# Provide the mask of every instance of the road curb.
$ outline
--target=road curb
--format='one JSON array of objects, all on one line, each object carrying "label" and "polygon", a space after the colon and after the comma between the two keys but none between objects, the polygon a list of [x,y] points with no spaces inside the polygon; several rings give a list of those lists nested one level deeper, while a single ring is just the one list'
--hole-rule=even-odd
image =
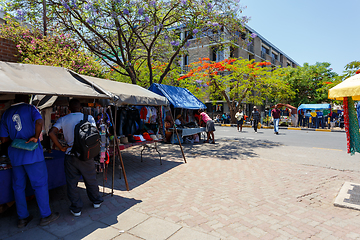
[{"label": "road curb", "polygon": [[[292,130],[296,130],[311,131],[328,132],[345,132],[345,130],[341,130],[327,129],[322,129],[308,128],[290,127],[283,127],[279,126],[279,129]],[[216,123],[215,126],[232,127],[237,127],[237,124],[224,124]],[[261,126],[261,128],[266,129],[272,129],[275,127],[271,126]],[[250,125],[243,125],[243,127],[252,128],[252,126]]]}]

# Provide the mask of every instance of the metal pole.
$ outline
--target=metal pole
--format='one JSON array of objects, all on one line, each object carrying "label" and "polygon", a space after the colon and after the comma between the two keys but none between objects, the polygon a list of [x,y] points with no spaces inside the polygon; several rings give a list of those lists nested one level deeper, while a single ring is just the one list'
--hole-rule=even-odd
[{"label": "metal pole", "polygon": [[[112,112],[110,107],[110,113],[111,119],[113,123],[114,129],[114,136],[116,145],[118,152],[119,157],[121,166],[122,167],[122,171],[123,173],[126,186],[127,191],[129,191],[129,188],[126,174],[122,158],[119,145],[117,140],[116,127],[115,123],[113,121]],[[117,106],[115,106],[115,111],[117,114]],[[113,168],[113,172],[114,170],[116,168]],[[115,166],[114,164],[113,162],[113,166]],[[115,155],[115,152],[114,153]]]},{"label": "metal pole", "polygon": [[[112,180],[112,193],[111,193],[113,197],[114,182],[115,174],[115,168],[116,164],[115,166],[116,158],[116,145],[115,141],[117,141],[117,139],[115,137],[116,128],[117,114],[117,109],[115,106],[115,124],[114,122],[112,123],[113,125],[114,136],[113,141],[114,141],[113,146],[113,163]],[[109,105],[110,110],[111,122],[112,120],[112,115],[111,108]]]},{"label": "metal pole", "polygon": [[181,144],[180,139],[176,126],[175,122],[173,117],[172,116],[171,109],[168,105],[169,112],[170,110],[170,115],[172,119],[172,121],[174,124],[175,133],[176,133],[180,147],[184,160],[185,164],[186,162],[187,164],[184,152]]}]

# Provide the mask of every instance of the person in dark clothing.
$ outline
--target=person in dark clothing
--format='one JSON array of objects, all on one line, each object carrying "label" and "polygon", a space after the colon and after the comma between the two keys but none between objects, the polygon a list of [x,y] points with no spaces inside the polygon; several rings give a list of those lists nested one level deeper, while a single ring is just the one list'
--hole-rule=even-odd
[{"label": "person in dark clothing", "polygon": [[274,134],[278,135],[279,129],[279,124],[280,120],[281,112],[278,108],[278,105],[275,105],[275,108],[271,110],[271,115],[273,119],[274,125]]},{"label": "person in dark clothing", "polygon": [[[74,155],[71,151],[74,141],[74,130],[76,125],[84,118],[84,114],[80,112],[81,105],[78,99],[71,99],[69,103],[69,109],[71,113],[59,119],[58,120],[50,131],[49,136],[54,143],[61,151],[65,152],[65,159],[64,161],[67,186],[67,194],[70,201],[71,202],[70,211],[74,216],[78,217],[80,216],[83,205],[77,185],[81,176],[83,177],[86,187],[87,194],[94,208],[99,208],[103,200],[99,193],[98,183],[96,177],[96,172],[94,158],[86,161],[81,160]],[[68,146],[62,146],[59,142],[57,137],[59,129],[63,130],[65,140]],[[96,125],[94,118],[89,114],[88,120],[94,127]]]},{"label": "person in dark clothing", "polygon": [[256,107],[255,105],[251,114],[251,115],[253,119],[253,124],[254,132],[257,133],[257,130],[260,119],[260,114],[257,108]]}]

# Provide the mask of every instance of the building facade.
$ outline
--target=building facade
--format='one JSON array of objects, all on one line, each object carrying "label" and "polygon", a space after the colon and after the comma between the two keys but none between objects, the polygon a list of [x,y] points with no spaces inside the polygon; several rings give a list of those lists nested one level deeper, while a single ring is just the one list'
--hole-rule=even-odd
[{"label": "building facade", "polygon": [[[228,58],[240,58],[252,60],[253,59],[257,62],[268,61],[273,66],[288,67],[296,67],[300,65],[262,36],[254,30],[247,26],[246,27],[247,34],[256,34],[256,36],[250,44],[244,44],[246,34],[241,34],[234,42],[231,35],[224,32],[220,34],[215,34],[198,39],[189,39],[190,43],[188,47],[188,54],[181,57],[181,67],[183,72],[185,73],[189,71],[188,65],[199,60],[199,58],[208,58],[212,61],[221,61]],[[230,112],[226,102],[222,101],[217,102],[215,106],[211,101],[206,102],[208,112],[213,116],[217,114],[228,113]],[[243,108],[248,115],[254,106],[250,104],[244,104]],[[233,42],[221,50],[217,49],[219,45],[228,43]],[[265,106],[258,106],[263,116],[265,113]],[[186,31],[182,32],[182,37],[186,37]]]}]

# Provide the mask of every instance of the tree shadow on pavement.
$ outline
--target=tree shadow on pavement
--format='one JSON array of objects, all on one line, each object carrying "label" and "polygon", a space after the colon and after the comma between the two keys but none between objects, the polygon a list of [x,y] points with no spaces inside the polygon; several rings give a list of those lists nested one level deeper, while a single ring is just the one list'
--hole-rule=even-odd
[{"label": "tree shadow on pavement", "polygon": [[[121,152],[122,157],[127,178],[129,187],[130,190],[135,188],[139,186],[153,178],[158,176],[184,163],[180,149],[179,151],[180,155],[170,159],[167,157],[166,153],[162,151],[162,148],[160,148],[161,157],[162,161],[162,165],[160,165],[160,159],[158,153],[153,150],[151,151],[143,151],[143,161],[141,162],[140,154],[142,147],[138,146],[139,147],[134,147]],[[123,174],[120,168],[120,162],[117,158],[115,169],[114,184],[114,189],[126,191],[126,187]],[[112,167],[110,165],[107,173],[108,179],[105,183],[105,188],[111,188],[112,171]]]},{"label": "tree shadow on pavement", "polygon": [[[75,237],[71,239],[81,239],[100,227],[109,227],[101,224],[92,224],[96,221],[113,216],[114,219],[107,221],[116,223],[115,214],[118,215],[134,206],[142,201],[131,198],[128,198],[115,195],[111,197],[110,195],[104,196],[104,201],[99,209],[94,209],[86,194],[86,190],[80,181],[79,188],[81,198],[84,204],[81,215],[80,217],[74,217],[69,210],[70,202],[67,197],[66,190],[66,185],[53,189],[49,191],[49,199],[52,212],[59,212],[60,216],[57,220],[44,227],[39,226],[40,215],[35,197],[27,202],[29,212],[34,218],[25,228],[17,229],[17,216],[15,204],[5,212],[0,215],[0,233],[1,239],[9,238],[20,239],[32,239],[32,235],[37,234],[33,239],[45,239],[48,237],[47,233],[50,233],[55,236],[60,239],[70,234],[75,236],[79,235],[79,238]],[[43,230],[47,232],[46,234]]]},{"label": "tree shadow on pavement", "polygon": [[[215,157],[221,160],[242,160],[255,157],[259,157],[260,156],[254,152],[255,148],[272,148],[277,147],[282,145],[274,141],[262,140],[247,140],[240,138],[235,138],[233,139],[217,139],[216,144],[202,143],[204,142],[193,144],[183,144],[183,147],[186,157],[197,157],[201,156],[210,157]],[[161,148],[165,150],[166,157],[174,158],[179,155],[179,145],[172,146],[165,148]]]},{"label": "tree shadow on pavement", "polygon": [[[162,161],[162,165],[160,165],[159,154],[153,150],[151,151],[144,151],[143,158],[143,162],[141,162],[140,154],[142,147],[140,146],[127,149],[125,151],[121,151],[123,161],[130,190],[143,184],[151,179],[160,175],[184,163],[184,160],[179,145],[173,144],[159,144],[158,148],[161,154]],[[255,148],[272,148],[280,146],[280,144],[276,142],[265,140],[246,140],[242,138],[236,138],[232,139],[218,139],[216,144],[203,143],[183,144],[183,149],[186,159],[191,159],[199,157],[212,157],[221,160],[244,160],[251,158],[259,157],[259,155],[255,153]],[[120,162],[116,161],[114,184],[114,189],[126,191],[125,181],[120,169],[119,170]],[[105,187],[111,189],[112,167],[110,165],[107,173],[108,179],[105,183]]]}]

